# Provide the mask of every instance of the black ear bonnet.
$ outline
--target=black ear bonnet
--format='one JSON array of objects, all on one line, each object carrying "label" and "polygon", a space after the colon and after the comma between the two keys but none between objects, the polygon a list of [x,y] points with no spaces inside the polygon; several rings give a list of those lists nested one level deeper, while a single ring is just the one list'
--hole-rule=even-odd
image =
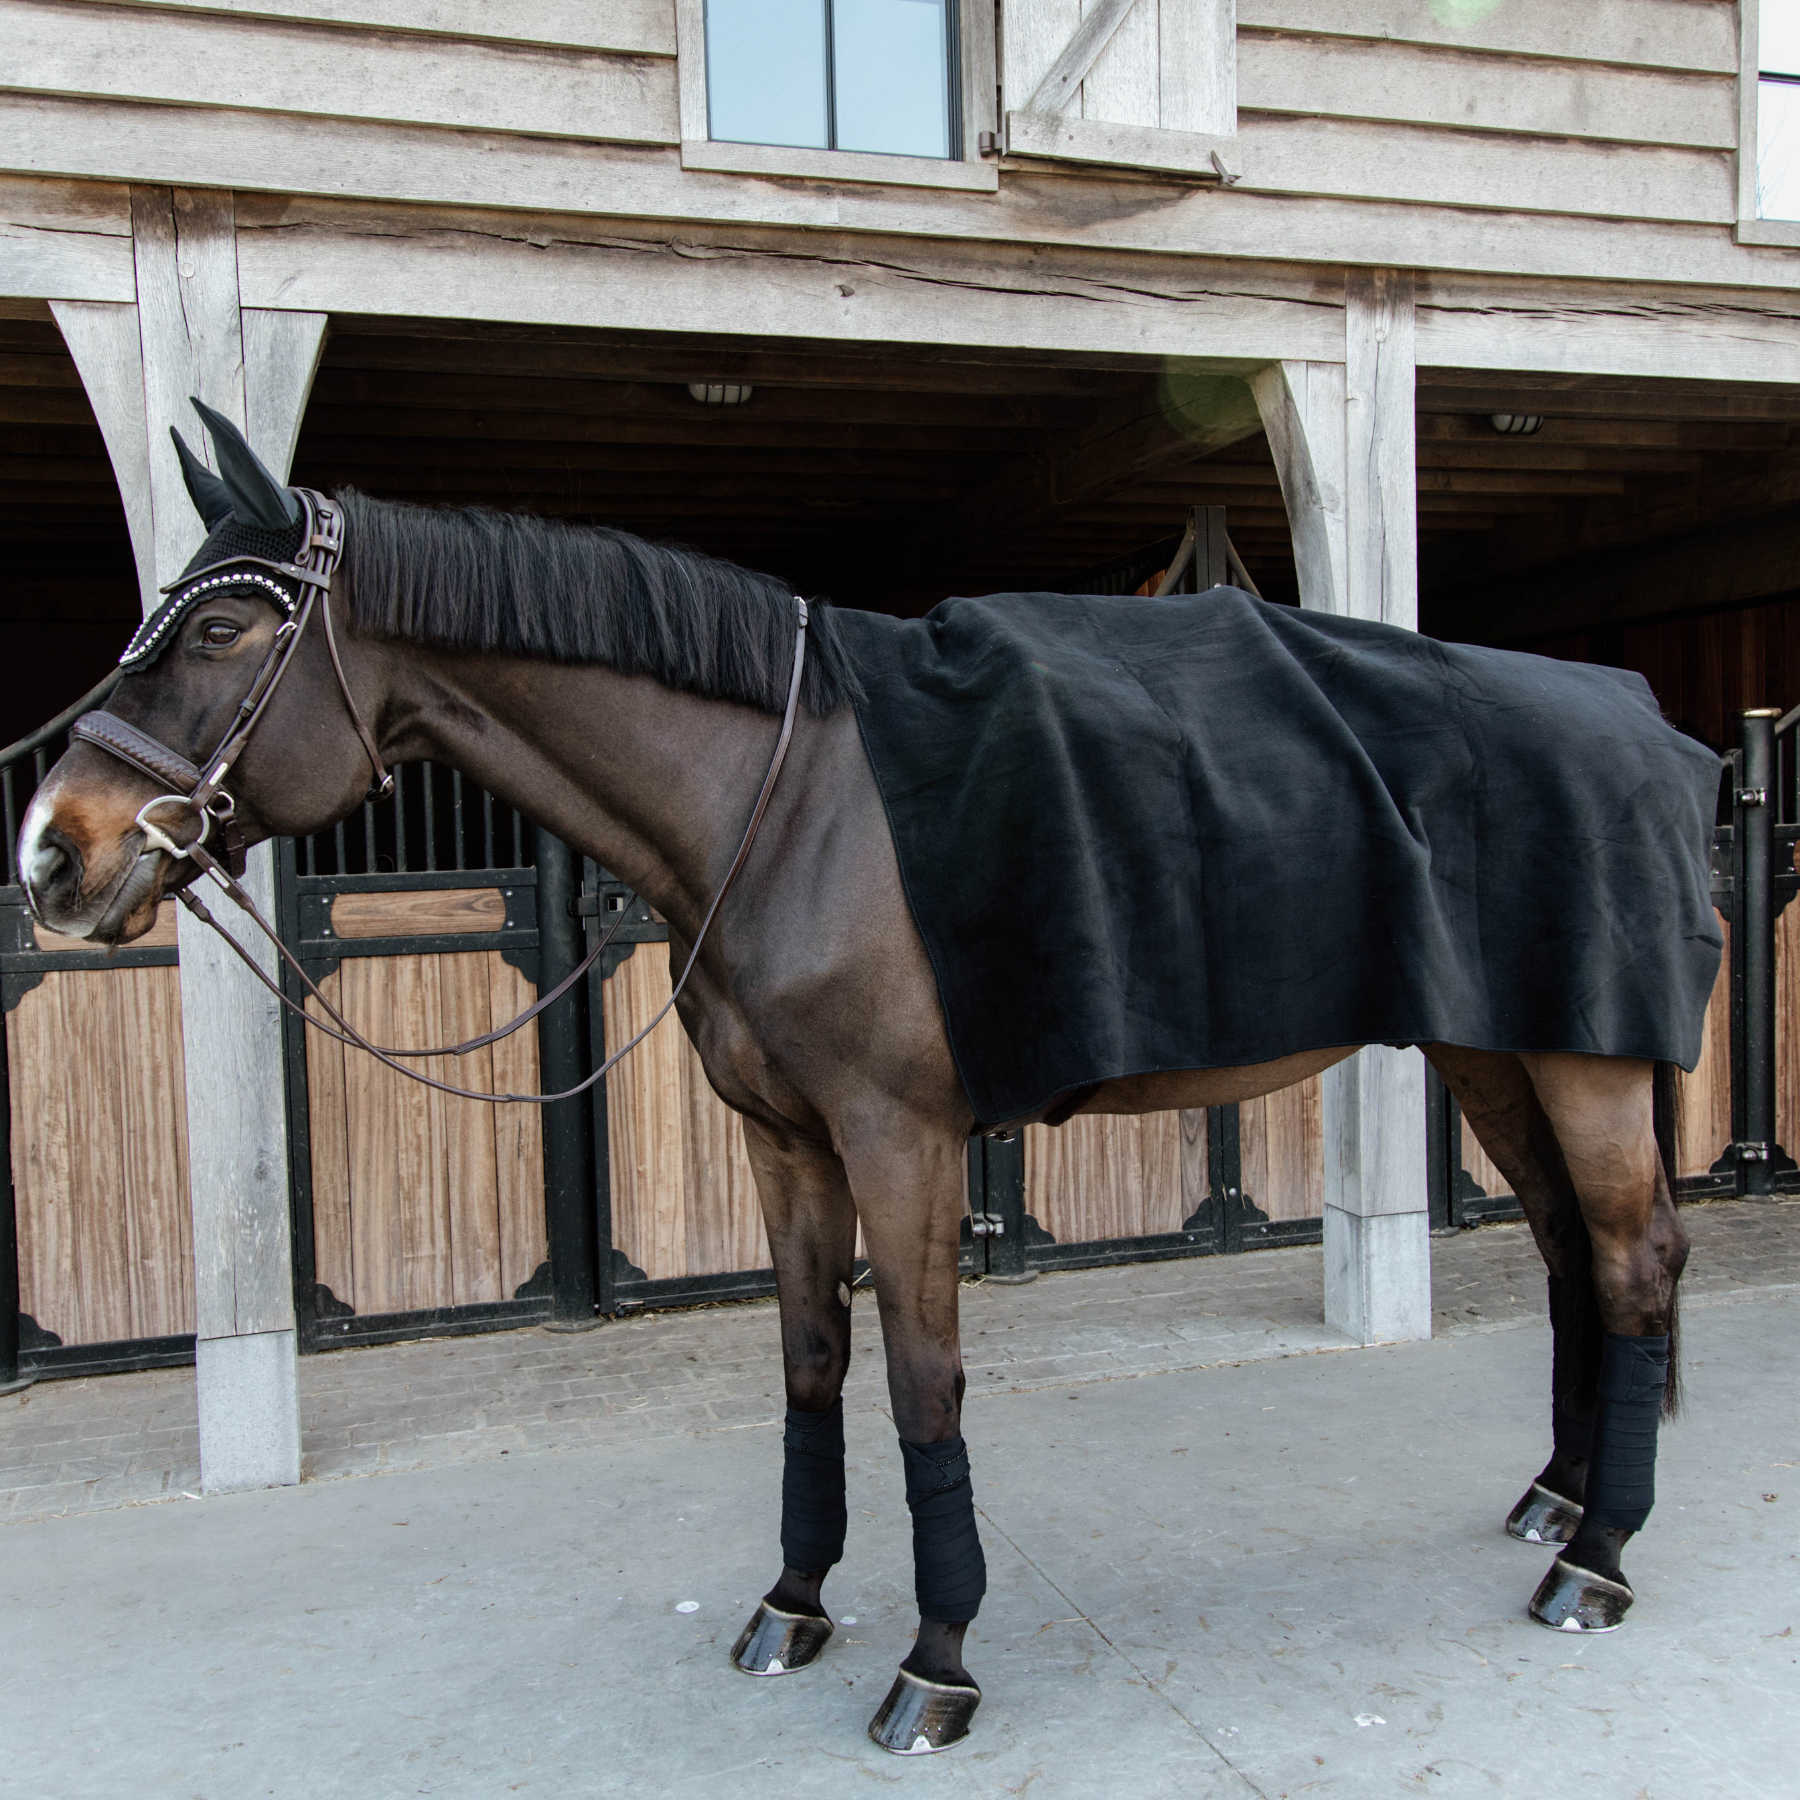
[{"label": "black ear bonnet", "polygon": [[140,671],[155,662],[181,618],[202,598],[221,593],[255,596],[273,604],[289,619],[299,606],[300,586],[261,564],[293,562],[301,549],[305,531],[304,512],[297,498],[264,467],[232,422],[196,398],[192,401],[208,433],[221,469],[215,476],[171,427],[188,491],[209,532],[204,543],[169,591],[169,598],[139,627],[118,662],[131,673]]}]

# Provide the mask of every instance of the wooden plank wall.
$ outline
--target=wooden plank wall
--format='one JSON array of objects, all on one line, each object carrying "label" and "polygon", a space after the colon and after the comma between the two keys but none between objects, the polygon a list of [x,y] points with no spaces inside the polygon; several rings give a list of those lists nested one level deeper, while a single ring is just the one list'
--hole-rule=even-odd
[{"label": "wooden plank wall", "polygon": [[1776,1113],[1777,1141],[1788,1154],[1800,1161],[1800,897],[1791,902],[1776,922]]},{"label": "wooden plank wall", "polygon": [[1243,1191],[1271,1221],[1321,1217],[1324,1210],[1324,1167],[1322,1082],[1316,1077],[1239,1107],[1240,1155]]},{"label": "wooden plank wall", "polygon": [[[771,1260],[740,1119],[713,1094],[693,1044],[672,1016],[607,1078],[613,1244],[652,1280],[768,1267]],[[607,1054],[632,1039],[668,1000],[671,984],[665,945],[641,944],[602,986]]]},{"label": "wooden plank wall", "polygon": [[1731,1141],[1730,1000],[1730,925],[1721,917],[1720,924],[1726,940],[1719,973],[1710,1001],[1704,1027],[1700,1059],[1693,1073],[1677,1075],[1677,1176],[1705,1174]]},{"label": "wooden plank wall", "polygon": [[[20,176],[170,182],[373,200],[888,232],[1020,243],[1082,243],[1098,250],[1190,251],[1493,269],[1565,275],[1786,279],[1728,233],[1736,217],[1737,10],[1730,0],[1512,0],[1477,19],[1419,0],[1239,0],[1236,40],[1240,182],[1228,197],[1192,192],[1145,205],[1104,204],[1092,185],[1112,177],[1083,168],[1073,194],[1044,194],[1041,162],[995,194],[885,186],[879,158],[866,158],[867,182],[780,183],[681,168],[673,7],[668,0],[488,7],[409,0],[347,4],[0,0],[8,63],[0,135]],[[1157,38],[1193,41],[1199,0],[1141,0],[1089,77],[1086,112],[1168,126],[1197,120],[1191,57],[1158,53]],[[1004,107],[1020,108],[1080,9],[1076,0],[1003,0]],[[1333,216],[1293,216],[1292,197],[1343,201]],[[1568,227],[1599,217],[1625,222],[1631,239]],[[323,68],[331,81],[295,82],[294,70]],[[1505,215],[1542,224],[1514,237]]]},{"label": "wooden plank wall", "polygon": [[6,1018],[21,1309],[67,1344],[103,1343],[190,1333],[195,1329],[179,976],[174,966],[49,973]]},{"label": "wooden plank wall", "polygon": [[[1210,1194],[1206,1113],[1198,1109],[1138,1116],[1081,1115],[1058,1128],[1030,1127],[1026,1133],[1026,1210],[1061,1243],[1176,1232]],[[1323,1150],[1321,1084],[1316,1078],[1239,1107],[1240,1161],[1243,1190],[1272,1221],[1318,1217],[1323,1213]]]},{"label": "wooden plank wall", "polygon": [[[541,1121],[534,1106],[491,1106],[430,1091],[318,1033],[307,1034],[316,1279],[363,1316],[510,1299],[546,1258]],[[534,987],[496,951],[345,959],[320,988],[358,1030],[376,1044],[408,1046],[460,1041],[503,1025],[535,999]],[[481,1091],[535,1092],[539,1086],[536,1032],[530,1027],[462,1059],[438,1058],[415,1065],[427,1074]]]}]

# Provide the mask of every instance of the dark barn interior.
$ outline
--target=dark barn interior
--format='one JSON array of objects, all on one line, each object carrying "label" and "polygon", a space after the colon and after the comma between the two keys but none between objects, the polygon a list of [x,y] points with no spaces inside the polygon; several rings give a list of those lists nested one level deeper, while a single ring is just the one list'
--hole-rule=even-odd
[{"label": "dark barn interior", "polygon": [[[916,614],[948,593],[1040,589],[1120,591],[1155,580],[1194,506],[1223,506],[1236,550],[1268,599],[1297,600],[1292,550],[1275,467],[1239,373],[889,347],[729,341],[347,318],[334,321],[302,430],[293,479],[434,504],[478,503],[612,525],[734,558],[843,603]],[[1733,709],[1792,701],[1800,684],[1799,403],[1787,388],[1424,369],[1417,385],[1421,627],[1444,638],[1504,644],[1642,669],[1672,717],[1716,745],[1731,741]],[[41,315],[0,320],[0,614],[0,738],[17,738],[101,678],[139,615],[133,559],[106,449],[55,323]],[[1502,431],[1494,415],[1541,424]]]}]

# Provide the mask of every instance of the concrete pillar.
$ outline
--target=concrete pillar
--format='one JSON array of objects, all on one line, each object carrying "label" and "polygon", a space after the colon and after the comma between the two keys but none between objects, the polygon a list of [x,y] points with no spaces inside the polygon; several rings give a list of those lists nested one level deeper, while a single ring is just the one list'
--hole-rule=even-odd
[{"label": "concrete pillar", "polygon": [[[1346,281],[1346,337],[1344,362],[1284,362],[1266,367],[1252,381],[1280,478],[1293,537],[1303,607],[1347,616],[1417,627],[1414,306],[1410,273],[1352,270]],[[1419,1050],[1371,1046],[1324,1076],[1326,1323],[1365,1343],[1430,1337],[1431,1313],[1424,1067]]]},{"label": "concrete pillar", "polygon": [[[300,1453],[282,1034],[276,1003],[205,929],[183,912],[178,917],[197,1324],[197,1384],[203,1490],[222,1492],[298,1482]],[[239,424],[270,468],[286,475],[324,336],[325,315],[242,310],[239,302],[233,198],[228,193],[136,187],[131,191],[137,303],[54,302],[53,309],[105,436],[130,526],[146,615],[199,546],[204,531],[186,493],[168,432],[176,424],[199,454],[209,450],[188,398],[196,394]],[[268,914],[274,915],[273,847],[264,844],[250,855],[245,883]],[[277,970],[271,950],[239,933],[267,974]],[[238,922],[234,907],[222,902],[211,909],[228,928]]]}]

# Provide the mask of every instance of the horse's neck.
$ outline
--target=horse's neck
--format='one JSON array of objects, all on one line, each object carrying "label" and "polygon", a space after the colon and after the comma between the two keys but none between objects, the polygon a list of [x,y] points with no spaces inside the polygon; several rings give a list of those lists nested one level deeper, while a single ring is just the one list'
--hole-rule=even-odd
[{"label": "horse's neck", "polygon": [[559,665],[490,653],[478,656],[419,653],[412,733],[428,746],[417,753],[445,760],[591,857],[646,897],[679,930],[692,931],[728,866],[772,751],[780,723],[737,706],[678,693],[646,678],[625,678],[604,667]]}]

